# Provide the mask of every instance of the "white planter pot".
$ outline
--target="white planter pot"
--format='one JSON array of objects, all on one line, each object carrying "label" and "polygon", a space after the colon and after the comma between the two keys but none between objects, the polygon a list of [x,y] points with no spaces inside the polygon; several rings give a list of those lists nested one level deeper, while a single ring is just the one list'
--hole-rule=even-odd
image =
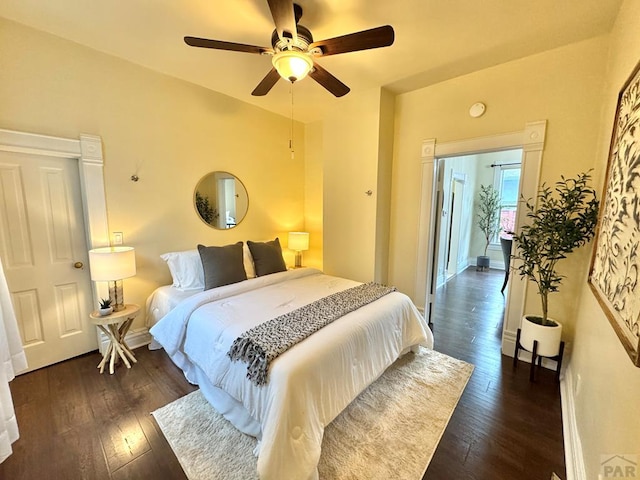
[{"label": "white planter pot", "polygon": [[533,352],[533,344],[534,340],[538,341],[537,351],[536,354],[546,357],[553,357],[559,354],[560,342],[561,342],[562,324],[550,318],[548,319],[556,325],[550,325],[544,326],[529,320],[526,315],[522,317],[520,343],[528,351]]}]

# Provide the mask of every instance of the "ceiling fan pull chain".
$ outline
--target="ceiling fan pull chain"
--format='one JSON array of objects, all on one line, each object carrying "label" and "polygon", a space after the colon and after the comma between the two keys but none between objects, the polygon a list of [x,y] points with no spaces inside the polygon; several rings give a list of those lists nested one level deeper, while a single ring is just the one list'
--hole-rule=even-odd
[{"label": "ceiling fan pull chain", "polygon": [[289,146],[291,154],[291,158],[293,161],[294,157],[294,153],[293,140],[294,130],[293,107],[294,106],[293,99],[293,88],[294,82],[291,82],[290,85],[291,108],[291,118],[290,133],[290,137]]}]

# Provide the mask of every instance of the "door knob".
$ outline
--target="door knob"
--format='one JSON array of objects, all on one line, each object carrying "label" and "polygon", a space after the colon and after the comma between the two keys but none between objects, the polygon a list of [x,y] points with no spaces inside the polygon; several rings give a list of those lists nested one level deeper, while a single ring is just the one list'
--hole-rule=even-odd
[{"label": "door knob", "polygon": [[79,262],[75,262],[73,266],[74,266],[74,268],[78,269],[82,269],[84,265],[83,266],[83,262],[77,261]]}]

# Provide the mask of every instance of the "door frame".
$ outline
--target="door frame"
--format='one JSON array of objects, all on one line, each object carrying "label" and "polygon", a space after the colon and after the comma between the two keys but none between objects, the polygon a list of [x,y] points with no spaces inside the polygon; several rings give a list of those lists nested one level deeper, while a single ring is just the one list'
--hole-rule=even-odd
[{"label": "door frame", "polygon": [[[104,183],[104,166],[101,137],[95,135],[81,134],[78,140],[4,129],[0,129],[0,151],[34,154],[47,157],[68,158],[77,160],[78,166],[84,225],[87,242],[87,250],[103,246],[109,246],[109,232],[107,218],[106,198]],[[98,289],[95,282],[91,282],[94,302],[99,299],[101,293]]]},{"label": "door frame", "polygon": [[[524,130],[510,133],[437,144],[436,139],[423,140],[421,151],[422,178],[421,182],[420,214],[418,222],[418,243],[415,286],[416,300],[424,302],[423,306],[425,316],[431,324],[431,312],[435,294],[434,270],[437,268],[434,249],[436,245],[436,219],[435,210],[439,194],[437,186],[437,159],[441,158],[520,148],[522,152],[522,172],[520,182],[520,190],[521,198],[531,198],[535,196],[539,183],[542,156],[546,133],[546,120],[526,122]],[[506,300],[502,339],[502,354],[513,356],[517,334],[524,308],[528,282],[513,282],[511,275]],[[519,208],[516,219],[516,233],[525,222],[526,217],[525,208]],[[520,198],[519,205],[524,202]]]}]

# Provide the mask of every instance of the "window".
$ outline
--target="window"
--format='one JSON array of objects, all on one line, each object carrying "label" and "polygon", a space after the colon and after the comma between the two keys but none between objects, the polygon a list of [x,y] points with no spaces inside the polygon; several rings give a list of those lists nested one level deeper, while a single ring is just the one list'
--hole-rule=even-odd
[{"label": "window", "polygon": [[500,220],[501,232],[494,238],[493,243],[499,243],[499,236],[506,236],[505,232],[513,232],[515,228],[516,213],[521,172],[521,168],[520,164],[511,164],[507,165],[502,165],[496,168],[494,182],[494,188],[499,192],[501,204],[500,215]]}]

